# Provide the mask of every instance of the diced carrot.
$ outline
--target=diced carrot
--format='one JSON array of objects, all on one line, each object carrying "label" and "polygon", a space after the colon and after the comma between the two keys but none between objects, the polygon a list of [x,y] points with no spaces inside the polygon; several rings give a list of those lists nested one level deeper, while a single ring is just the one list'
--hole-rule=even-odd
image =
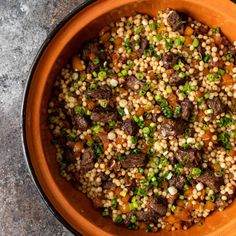
[{"label": "diced carrot", "polygon": [[225,69],[229,71],[229,72],[233,72],[232,71],[234,67],[234,64],[231,62],[229,63],[225,66]]},{"label": "diced carrot", "polygon": [[137,52],[131,52],[130,57],[130,59],[134,60],[138,58],[138,56]]},{"label": "diced carrot", "polygon": [[[123,88],[119,88],[119,92],[125,94],[123,93],[127,93],[127,90]],[[122,78],[123,78],[123,77],[122,76]]]},{"label": "diced carrot", "polygon": [[213,134],[209,131],[211,130],[206,130],[204,134],[204,135],[201,136],[201,140],[204,142],[204,146],[206,147],[210,144],[208,143],[211,142],[215,143],[215,140],[213,140]]},{"label": "diced carrot", "polygon": [[145,113],[145,109],[143,107],[139,107],[137,111],[136,112],[136,113],[137,116],[141,116]]},{"label": "diced carrot", "polygon": [[92,141],[92,139],[91,134],[90,136],[89,134],[85,136],[84,139],[86,141]]},{"label": "diced carrot", "polygon": [[116,38],[115,38],[114,42],[115,48],[119,48],[122,44],[123,42],[123,38],[119,37],[118,37]]},{"label": "diced carrot", "polygon": [[168,102],[171,106],[175,108],[177,105],[177,96],[175,94],[171,93],[170,95],[169,93],[168,99],[167,97]]},{"label": "diced carrot", "polygon": [[178,222],[174,223],[174,226],[176,230],[180,230],[182,228],[181,223],[182,222]]},{"label": "diced carrot", "polygon": [[193,189],[191,188],[187,189],[184,193],[184,195],[188,197],[192,196]]},{"label": "diced carrot", "polygon": [[215,172],[219,172],[221,168],[220,164],[218,163],[214,163],[213,165],[213,162],[211,166]]},{"label": "diced carrot", "polygon": [[80,153],[82,151],[83,147],[83,145],[81,141],[77,141],[74,146],[73,151],[76,153]]},{"label": "diced carrot", "polygon": [[126,194],[125,197],[121,197],[121,201],[125,203],[127,203],[128,202],[130,198],[129,194]]},{"label": "diced carrot", "polygon": [[190,214],[189,213],[187,210],[182,207],[177,206],[175,210],[175,213],[174,213],[176,217],[177,218],[184,221],[188,221],[189,219]]},{"label": "diced carrot", "polygon": [[119,195],[122,190],[120,187],[118,187],[114,190],[116,191],[114,192],[116,196],[120,196]]},{"label": "diced carrot", "polygon": [[205,115],[204,111],[200,111],[198,114],[198,122],[203,122]]},{"label": "diced carrot", "polygon": [[184,32],[184,35],[189,36],[191,36],[193,34],[194,30],[189,26],[187,26]]},{"label": "diced carrot", "polygon": [[95,105],[95,104],[92,100],[88,100],[90,101],[87,101],[87,108],[90,110],[94,109]]},{"label": "diced carrot", "polygon": [[190,46],[192,43],[192,38],[190,36],[186,36],[185,38],[185,42],[184,42],[186,46]]},{"label": "diced carrot", "polygon": [[200,208],[200,204],[197,200],[196,202],[193,206],[194,209],[199,209]]},{"label": "diced carrot", "polygon": [[143,222],[140,222],[139,224],[139,228],[142,229],[146,229],[147,225]]},{"label": "diced carrot", "polygon": [[191,201],[188,201],[186,204],[185,209],[189,211],[192,211],[193,207],[193,205]]},{"label": "diced carrot", "polygon": [[174,215],[172,214],[168,216],[166,220],[169,224],[173,225],[174,223],[179,222],[179,219]]},{"label": "diced carrot", "polygon": [[216,45],[220,46],[222,42],[222,37],[221,36],[216,34],[216,35],[213,36],[214,41]]},{"label": "diced carrot", "polygon": [[73,55],[72,61],[72,65],[74,70],[77,71],[83,71],[84,70],[84,66],[80,58],[78,57],[80,56],[75,55],[74,57]]},{"label": "diced carrot", "polygon": [[140,179],[145,177],[141,174],[140,173],[136,173],[135,176],[135,178]]},{"label": "diced carrot", "polygon": [[204,68],[203,71],[203,75],[205,76],[209,74],[209,69],[208,68]]},{"label": "diced carrot", "polygon": [[184,200],[178,199],[176,203],[177,206],[184,207],[185,205],[185,204]]},{"label": "diced carrot", "polygon": [[107,133],[103,132],[99,132],[101,133],[98,133],[98,136],[102,142],[104,150],[106,150],[109,144],[109,140],[107,136]]},{"label": "diced carrot", "polygon": [[158,31],[157,29],[158,34],[163,33],[161,32],[165,30],[165,25],[164,24],[160,24],[162,25],[158,28]]},{"label": "diced carrot", "polygon": [[126,213],[130,212],[130,208],[128,203],[125,204],[121,206],[120,204],[118,208],[121,212],[122,213]]},{"label": "diced carrot", "polygon": [[195,95],[196,99],[201,98],[203,97],[203,93],[201,91],[197,90],[195,93]]},{"label": "diced carrot", "polygon": [[221,85],[224,86],[232,86],[233,84],[233,80],[232,76],[228,74],[224,74],[222,77]]},{"label": "diced carrot", "polygon": [[207,201],[205,205],[205,209],[211,211],[213,211],[215,208],[215,203],[211,202],[212,201]]},{"label": "diced carrot", "polygon": [[234,157],[236,156],[236,151],[233,149],[232,148],[229,152],[229,156]]}]

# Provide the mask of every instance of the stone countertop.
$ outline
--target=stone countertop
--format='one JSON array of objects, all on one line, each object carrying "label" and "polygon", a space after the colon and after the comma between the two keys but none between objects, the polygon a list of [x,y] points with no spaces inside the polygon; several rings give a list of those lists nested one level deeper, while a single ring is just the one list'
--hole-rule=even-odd
[{"label": "stone countertop", "polygon": [[21,236],[28,235],[33,236],[72,235],[52,214],[47,208],[40,196],[29,174],[23,155],[20,134],[20,111],[23,92],[29,70],[33,60],[38,50],[48,34],[63,17],[83,0],[0,0],[0,95],[0,162],[0,236],[14,235]]}]

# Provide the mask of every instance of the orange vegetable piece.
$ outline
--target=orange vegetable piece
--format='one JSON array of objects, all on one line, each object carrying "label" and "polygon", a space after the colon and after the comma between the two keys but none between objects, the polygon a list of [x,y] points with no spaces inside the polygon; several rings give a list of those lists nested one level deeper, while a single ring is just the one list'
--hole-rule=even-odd
[{"label": "orange vegetable piece", "polygon": [[209,69],[208,68],[204,68],[203,71],[203,75],[205,76],[209,74]]},{"label": "orange vegetable piece", "polygon": [[184,35],[189,36],[191,36],[193,34],[194,30],[189,26],[187,26],[184,32]]},{"label": "orange vegetable piece", "polygon": [[114,42],[115,48],[117,48],[121,46],[123,42],[123,38],[119,37],[118,37],[116,38],[115,38]]},{"label": "orange vegetable piece", "polygon": [[186,46],[190,46],[192,43],[192,38],[190,36],[186,36],[185,38],[185,42],[184,42]]},{"label": "orange vegetable piece", "polygon": [[128,202],[130,198],[129,194],[126,194],[125,198],[124,196],[123,198],[120,194],[121,198],[121,201],[125,203],[129,203]]},{"label": "orange vegetable piece", "polygon": [[202,110],[200,113],[199,111],[198,117],[198,121],[201,122],[204,120],[205,114]]},{"label": "orange vegetable piece", "polygon": [[145,177],[141,174],[140,173],[136,173],[135,176],[135,178],[140,179]]},{"label": "orange vegetable piece", "polygon": [[167,222],[172,225],[177,222],[179,222],[179,220],[176,216],[172,214],[173,215],[169,215],[167,218]]},{"label": "orange vegetable piece", "polygon": [[188,197],[192,196],[192,192],[193,190],[194,189],[191,188],[187,189],[184,193],[184,195]]},{"label": "orange vegetable piece", "polygon": [[77,141],[75,144],[73,149],[75,153],[80,153],[82,151],[83,147],[83,145],[81,141]]},{"label": "orange vegetable piece", "polygon": [[209,143],[210,142],[214,142],[212,143],[216,142],[213,140],[213,134],[209,131],[211,130],[206,130],[204,134],[204,135],[201,136],[202,141],[204,142],[204,146],[207,147]]},{"label": "orange vegetable piece", "polygon": [[145,109],[143,107],[139,107],[137,111],[136,112],[136,113],[137,116],[141,116],[145,113]]},{"label": "orange vegetable piece", "polygon": [[229,152],[229,156],[234,157],[236,156],[236,151],[233,149],[232,148]]},{"label": "orange vegetable piece", "polygon": [[175,210],[175,216],[179,219],[184,221],[188,221],[189,219],[190,214],[189,213],[187,210],[181,207],[177,206]]},{"label": "orange vegetable piece", "polygon": [[80,58],[76,55],[74,57],[73,55],[72,61],[72,65],[74,70],[77,71],[83,71],[84,70],[84,66]]},{"label": "orange vegetable piece", "polygon": [[95,105],[95,104],[92,100],[88,100],[90,101],[87,101],[87,108],[90,110],[94,109]]},{"label": "orange vegetable piece", "polygon": [[126,213],[130,212],[130,208],[128,203],[125,204],[121,206],[120,204],[118,208],[121,212],[122,213]]},{"label": "orange vegetable piece", "polygon": [[177,105],[177,96],[175,94],[171,93],[171,95],[170,93],[167,99],[168,103],[173,107],[175,108]]},{"label": "orange vegetable piece", "polygon": [[212,201],[207,201],[205,205],[205,209],[210,210],[208,211],[213,211],[215,208],[215,203],[211,202]]},{"label": "orange vegetable piece", "polygon": [[234,67],[234,64],[231,62],[225,66],[225,69],[229,71],[229,72],[233,72],[232,71]]},{"label": "orange vegetable piece", "polygon": [[216,45],[220,46],[222,42],[222,37],[219,35],[214,35],[213,38]]},{"label": "orange vegetable piece", "polygon": [[197,90],[195,93],[196,100],[197,99],[203,97],[203,93],[201,91]]},{"label": "orange vegetable piece", "polygon": [[232,76],[228,74],[224,74],[222,77],[221,85],[224,86],[232,86],[233,84],[233,80]]}]

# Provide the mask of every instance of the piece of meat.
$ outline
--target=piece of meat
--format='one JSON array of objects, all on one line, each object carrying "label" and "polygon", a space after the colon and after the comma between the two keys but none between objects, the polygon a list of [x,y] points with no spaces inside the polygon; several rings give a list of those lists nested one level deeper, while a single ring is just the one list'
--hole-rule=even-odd
[{"label": "piece of meat", "polygon": [[76,161],[76,157],[71,149],[66,147],[63,154],[63,158],[66,162],[71,163],[72,163]]},{"label": "piece of meat", "polygon": [[118,117],[117,112],[115,109],[109,108],[96,107],[92,112],[91,116],[91,120],[96,121],[102,122],[106,123],[112,120],[115,120],[116,121]]},{"label": "piece of meat", "polygon": [[212,170],[207,169],[201,176],[197,177],[197,181],[202,183],[204,184],[215,191],[218,192],[220,191],[220,186],[224,184],[224,180],[222,176],[220,177],[215,176],[214,172],[210,171]]},{"label": "piece of meat", "polygon": [[198,36],[200,34],[204,35],[208,33],[209,29],[208,26],[202,25],[198,27],[194,32],[195,35]]},{"label": "piece of meat", "polygon": [[173,186],[180,190],[182,190],[183,187],[186,182],[187,181],[185,177],[180,175],[181,176],[178,176],[174,177],[169,180],[169,186]]},{"label": "piece of meat", "polygon": [[134,91],[137,91],[141,90],[144,85],[145,84],[141,81],[135,78],[137,77],[133,76],[130,76],[127,78],[126,85],[129,89],[130,89]]},{"label": "piece of meat", "polygon": [[225,107],[224,105],[219,98],[220,97],[215,97],[212,99],[207,100],[207,104],[209,108],[213,109],[215,115],[218,115],[224,112],[225,111]]},{"label": "piece of meat", "polygon": [[90,148],[86,148],[88,149],[85,149],[83,154],[82,155],[80,165],[80,169],[82,172],[86,172],[92,169],[94,165],[96,158],[96,157],[92,149]]},{"label": "piece of meat", "polygon": [[185,128],[187,124],[181,119],[171,120],[173,119],[164,119],[164,120],[161,124],[161,130],[162,134],[164,137],[169,136],[175,136],[183,133]]},{"label": "piece of meat", "polygon": [[173,86],[177,86],[182,85],[186,82],[186,77],[182,78],[180,78],[177,72],[173,74],[172,74],[169,80],[169,84]]},{"label": "piece of meat", "polygon": [[112,96],[112,91],[109,86],[105,85],[97,89],[89,90],[85,93],[89,96],[95,99],[110,99]]},{"label": "piece of meat", "polygon": [[167,23],[169,24],[174,31],[178,30],[182,28],[186,21],[185,16],[183,13],[180,13],[174,10],[171,10],[168,15],[167,19]]},{"label": "piece of meat", "polygon": [[133,119],[129,118],[131,119],[125,119],[127,120],[123,121],[122,126],[122,128],[126,134],[134,136],[138,133],[139,129],[139,128],[135,122],[134,123]]},{"label": "piece of meat", "polygon": [[94,71],[97,72],[99,71],[100,67],[98,64],[94,64],[93,62],[89,62],[86,68],[86,73],[88,74],[92,74]]},{"label": "piece of meat", "polygon": [[191,149],[183,150],[178,150],[175,154],[175,159],[180,162],[183,166],[191,167],[195,167],[199,165],[200,159],[200,155],[198,151],[190,148]]},{"label": "piece of meat", "polygon": [[138,54],[140,58],[142,56],[144,51],[147,49],[148,49],[149,45],[149,43],[147,39],[145,38],[141,38],[140,43],[140,48],[138,50]]},{"label": "piece of meat", "polygon": [[164,216],[166,214],[168,206],[168,202],[166,198],[159,196],[157,197],[150,197],[148,202],[147,207],[153,210],[160,216]]},{"label": "piece of meat", "polygon": [[135,213],[131,211],[132,212],[128,212],[126,215],[126,217],[123,223],[124,223],[127,228],[130,224],[132,224],[131,220],[134,215],[135,217]]},{"label": "piece of meat", "polygon": [[186,121],[188,121],[191,115],[193,109],[193,105],[191,101],[190,100],[186,98],[187,99],[183,99],[185,100],[181,102],[181,109],[182,113],[181,114],[181,118]]},{"label": "piece of meat", "polygon": [[146,211],[140,210],[142,211],[137,211],[136,213],[137,219],[138,221],[151,222],[157,222],[158,218],[158,214],[152,209],[151,208]]},{"label": "piece of meat", "polygon": [[86,117],[81,117],[80,115],[76,115],[73,119],[75,124],[77,125],[80,130],[85,131],[89,128],[89,119]]},{"label": "piece of meat", "polygon": [[174,65],[178,62],[178,56],[175,54],[171,52],[166,52],[168,53],[165,53],[162,60],[163,62],[163,67],[166,69],[172,69]]},{"label": "piece of meat", "polygon": [[127,155],[125,159],[120,161],[122,167],[126,169],[126,168],[130,168],[141,167],[145,166],[145,159],[146,157],[144,153],[141,153],[137,154],[131,154]]},{"label": "piece of meat", "polygon": [[103,189],[110,189],[113,185],[114,187],[114,185],[111,180],[107,180],[103,182],[102,185]]},{"label": "piece of meat", "polygon": [[92,42],[85,44],[82,49],[82,58],[85,62],[89,61],[90,57],[90,54],[93,53],[95,55],[97,55],[99,50],[98,49],[98,45],[95,43],[90,43]]}]

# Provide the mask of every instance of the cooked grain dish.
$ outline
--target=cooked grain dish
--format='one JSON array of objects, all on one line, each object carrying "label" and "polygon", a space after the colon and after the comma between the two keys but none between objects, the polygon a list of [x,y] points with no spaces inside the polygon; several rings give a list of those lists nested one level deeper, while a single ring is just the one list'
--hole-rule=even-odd
[{"label": "cooked grain dish", "polygon": [[232,45],[221,32],[220,28],[211,28],[181,13],[169,9],[158,12],[156,17],[138,14],[134,16],[123,18],[101,29],[97,38],[85,44],[60,73],[55,81],[48,110],[50,127],[57,152],[56,157],[61,170],[61,175],[70,181],[92,201],[95,207],[100,209],[103,217],[111,217],[116,224],[124,224],[128,229],[145,229],[152,232],[162,229],[169,230],[186,229],[195,224],[201,224],[206,217],[215,210],[223,211],[233,201],[236,182],[236,154],[235,141],[236,137],[235,110],[236,94],[235,90],[236,70],[236,42]]}]

